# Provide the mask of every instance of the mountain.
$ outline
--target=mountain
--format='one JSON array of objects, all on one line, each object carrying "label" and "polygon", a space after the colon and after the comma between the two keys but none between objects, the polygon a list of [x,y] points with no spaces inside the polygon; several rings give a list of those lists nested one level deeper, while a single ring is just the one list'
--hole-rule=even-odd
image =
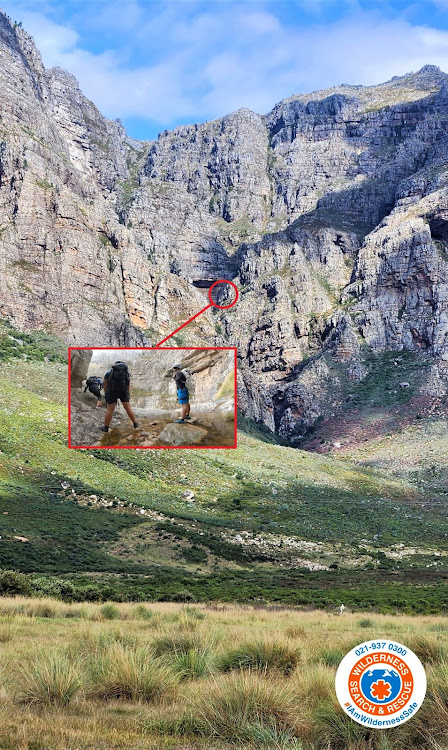
[{"label": "mountain", "polygon": [[381,370],[385,390],[404,392],[417,411],[425,399],[432,403],[448,393],[448,334],[447,301],[448,265],[448,77],[433,65],[374,87],[343,86],[283,100],[265,117],[244,109],[216,121],[164,131],[154,143],[130,140],[119,121],[107,121],[83,95],[74,77],[59,69],[46,70],[30,36],[1,13],[0,18],[1,106],[0,141],[0,195],[4,207],[0,231],[2,274],[0,313],[22,330],[42,329],[77,345],[131,345],[156,342],[205,305],[203,289],[216,278],[233,279],[240,289],[239,305],[226,312],[208,311],[186,329],[178,343],[237,345],[240,365],[240,403],[244,413],[295,445],[322,422],[335,419],[358,401],[368,382]]}]

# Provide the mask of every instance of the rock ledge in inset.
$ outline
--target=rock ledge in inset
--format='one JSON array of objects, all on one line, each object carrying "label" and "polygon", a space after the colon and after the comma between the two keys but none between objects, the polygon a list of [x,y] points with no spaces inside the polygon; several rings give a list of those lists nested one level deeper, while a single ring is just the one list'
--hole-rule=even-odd
[{"label": "rock ledge in inset", "polygon": [[173,423],[166,426],[160,434],[159,439],[164,443],[175,446],[188,445],[196,445],[202,442],[208,432],[204,429],[184,424],[177,424]]}]

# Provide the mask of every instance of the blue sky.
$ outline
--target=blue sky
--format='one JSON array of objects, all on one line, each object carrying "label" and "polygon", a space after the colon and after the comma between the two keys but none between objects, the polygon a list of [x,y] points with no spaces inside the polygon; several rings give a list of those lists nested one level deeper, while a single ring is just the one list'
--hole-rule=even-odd
[{"label": "blue sky", "polygon": [[76,76],[83,91],[107,117],[121,119],[132,137],[152,140],[161,131],[181,124],[215,119],[243,106],[265,114],[282,98],[343,83],[358,84],[375,84],[420,68],[428,63],[437,65],[448,73],[448,0],[426,0],[411,2],[400,0],[208,0],[18,0],[2,2],[2,9],[16,20],[33,36],[47,67],[58,65]]}]

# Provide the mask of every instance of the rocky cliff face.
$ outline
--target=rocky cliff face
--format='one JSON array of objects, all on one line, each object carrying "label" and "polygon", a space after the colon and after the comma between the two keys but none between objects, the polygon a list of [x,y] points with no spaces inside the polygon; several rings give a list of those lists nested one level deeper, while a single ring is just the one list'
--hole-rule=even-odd
[{"label": "rocky cliff face", "polygon": [[107,121],[82,94],[75,79],[58,69],[46,70],[30,37],[0,14],[0,190],[3,209],[0,228],[1,270],[0,313],[24,329],[45,327],[77,345],[155,343],[206,304],[200,287],[217,278],[234,279],[241,291],[238,306],[224,313],[207,312],[183,332],[177,343],[237,345],[240,359],[240,402],[245,412],[292,441],[297,440],[319,418],[339,411],[352,384],[362,381],[368,370],[367,352],[403,348],[429,356],[432,366],[424,387],[429,394],[444,395],[448,386],[448,295],[448,76],[432,66],[374,87],[343,86],[282,101],[265,117],[244,109],[214,122],[182,127],[161,134],[157,142],[136,142],[127,137],[120,123]]}]

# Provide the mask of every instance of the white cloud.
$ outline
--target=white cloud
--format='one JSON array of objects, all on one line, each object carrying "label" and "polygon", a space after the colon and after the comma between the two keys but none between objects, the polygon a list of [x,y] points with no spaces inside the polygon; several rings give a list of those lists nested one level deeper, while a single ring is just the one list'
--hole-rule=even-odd
[{"label": "white cloud", "polygon": [[206,12],[202,4],[195,6],[190,3],[139,4],[137,0],[121,3],[115,1],[100,4],[100,11],[84,19],[84,28],[116,29],[114,48],[97,54],[84,48],[79,29],[55,23],[41,12],[29,11],[25,5],[20,15],[25,28],[33,35],[47,66],[57,65],[68,70],[77,77],[84,92],[109,117],[142,117],[168,128],[180,121],[197,121],[217,117],[244,106],[260,112],[268,112],[280,98],[341,83],[376,84],[398,75],[417,70],[428,62],[448,71],[448,31],[412,25],[406,20],[381,18],[379,14],[355,9],[350,16],[336,22],[304,26],[298,14],[296,23],[282,23],[272,6],[249,2],[208,4]]}]

